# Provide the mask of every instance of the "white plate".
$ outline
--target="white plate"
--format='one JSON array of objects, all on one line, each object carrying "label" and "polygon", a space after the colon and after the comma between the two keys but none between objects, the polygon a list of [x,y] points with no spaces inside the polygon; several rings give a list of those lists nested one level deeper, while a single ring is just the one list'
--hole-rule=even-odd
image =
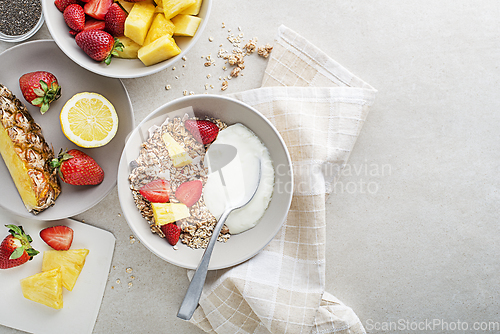
[{"label": "white plate", "polygon": [[[106,78],[92,73],[78,66],[65,56],[52,40],[42,40],[20,44],[0,54],[0,63],[2,67],[0,82],[12,91],[27,107],[35,121],[41,126],[44,136],[48,144],[53,146],[56,156],[61,148],[67,149],[79,148],[66,138],[60,127],[59,114],[66,101],[79,92],[96,92],[102,94],[114,105],[119,117],[119,126],[117,134],[111,142],[103,147],[90,149],[80,149],[94,158],[103,169],[105,173],[104,181],[99,186],[74,186],[62,183],[62,191],[54,206],[35,216],[26,210],[9,173],[2,159],[0,159],[0,179],[2,183],[2,190],[0,194],[0,206],[22,216],[39,220],[52,220],[70,217],[78,214],[92,207],[105,197],[116,184],[117,169],[121,153],[127,136],[134,127],[134,120],[131,103],[127,91],[119,79]],[[62,97],[52,103],[50,109],[42,116],[38,108],[31,105],[25,101],[19,88],[18,80],[21,74],[38,70],[45,70],[55,74],[62,88]]]},{"label": "white plate", "polygon": [[203,19],[194,37],[175,37],[176,42],[182,51],[179,55],[170,59],[151,66],[145,66],[139,59],[122,59],[114,57],[110,65],[94,61],[79,48],[75,41],[74,37],[69,34],[69,28],[66,24],[62,14],[54,5],[54,0],[42,0],[43,11],[48,29],[57,44],[66,55],[76,63],[90,71],[104,76],[116,78],[133,78],[145,76],[158,72],[172,65],[186,54],[197,41],[200,37],[207,24],[212,4],[212,0],[204,0],[198,16]]},{"label": "white plate", "polygon": [[[0,294],[1,298],[0,309],[0,324],[6,326],[32,333],[43,334],[65,334],[69,333],[76,334],[92,333],[101,303],[109,272],[115,244],[115,237],[110,232],[70,219],[66,219],[58,221],[38,222],[25,218],[15,217],[0,208],[0,218],[2,222],[0,229],[0,240],[8,235],[8,230],[2,225],[11,224],[20,225],[33,238],[32,247],[41,252],[30,261],[18,267],[0,270]],[[24,298],[19,280],[40,272],[43,258],[43,251],[52,249],[39,237],[39,231],[43,228],[62,224],[74,229],[74,238],[71,249],[77,249],[84,248],[89,249],[85,264],[73,290],[69,292],[63,287],[63,309],[57,310]]]},{"label": "white plate", "polygon": [[134,235],[138,237],[145,246],[159,257],[175,265],[191,269],[196,269],[205,249],[192,249],[179,242],[177,251],[164,240],[151,232],[148,223],[142,216],[136,207],[132,195],[128,179],[129,171],[129,162],[137,158],[142,143],[147,137],[147,130],[154,125],[161,125],[167,117],[184,116],[182,108],[193,107],[195,115],[199,117],[209,116],[223,120],[228,124],[241,123],[249,128],[259,137],[269,150],[275,172],[275,185],[272,199],[264,215],[258,224],[253,228],[240,234],[234,235],[225,243],[216,242],[208,270],[220,269],[230,267],[240,263],[252,257],[262,250],[274,237],[281,227],[286,217],[291,203],[293,188],[293,175],[291,167],[291,160],[287,149],[280,135],[274,126],[260,113],[255,109],[237,100],[216,95],[207,95],[203,94],[179,98],[160,107],[143,120],[131,134],[127,142],[120,161],[118,176],[118,193],[121,206],[125,217]]}]

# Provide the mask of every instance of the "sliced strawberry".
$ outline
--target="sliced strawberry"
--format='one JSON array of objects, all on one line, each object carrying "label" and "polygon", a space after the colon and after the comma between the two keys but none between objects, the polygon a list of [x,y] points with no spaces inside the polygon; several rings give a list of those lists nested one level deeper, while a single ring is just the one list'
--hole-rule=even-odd
[{"label": "sliced strawberry", "polygon": [[98,20],[90,18],[88,19],[87,19],[85,23],[85,27],[82,29],[85,30],[93,29],[100,30],[104,30],[105,26],[105,22],[103,21]]},{"label": "sliced strawberry", "polygon": [[63,16],[66,23],[70,28],[71,29],[75,31],[81,31],[84,29],[85,25],[85,15],[84,10],[80,5],[76,4],[72,4],[68,6],[67,6],[63,13]]},{"label": "sliced strawberry", "polygon": [[213,142],[216,138],[218,134],[219,130],[216,124],[210,121],[206,120],[186,120],[184,125],[186,129],[190,132],[197,141],[205,145]]},{"label": "sliced strawberry", "polygon": [[98,20],[104,20],[106,14],[113,2],[113,0],[89,0],[84,6],[84,10],[86,14]]},{"label": "sliced strawberry", "polygon": [[193,206],[201,197],[202,191],[203,186],[201,180],[193,180],[195,181],[190,181],[182,183],[176,190],[175,195],[176,199],[184,204],[189,207]]},{"label": "sliced strawberry", "polygon": [[139,191],[142,196],[149,201],[153,203],[165,203],[169,201],[170,186],[169,182],[163,179],[157,179],[148,183],[141,187]]},{"label": "sliced strawberry", "polygon": [[40,235],[41,239],[45,241],[49,246],[56,250],[68,250],[71,246],[73,239],[73,233],[74,233],[72,229],[66,226],[62,225],[57,225],[59,226],[54,226],[46,228],[40,231]]},{"label": "sliced strawberry", "polygon": [[181,229],[174,223],[170,223],[161,226],[161,229],[165,236],[165,238],[169,243],[169,244],[173,246],[176,245],[179,240]]}]

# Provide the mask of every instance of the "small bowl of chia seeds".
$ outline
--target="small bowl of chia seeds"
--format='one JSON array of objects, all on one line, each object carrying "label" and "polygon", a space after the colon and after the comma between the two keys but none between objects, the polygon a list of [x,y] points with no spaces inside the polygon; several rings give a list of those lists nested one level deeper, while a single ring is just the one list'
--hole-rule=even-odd
[{"label": "small bowl of chia seeds", "polygon": [[0,41],[11,42],[21,42],[33,36],[40,28],[44,22],[41,0],[22,0],[4,1],[0,0]]}]

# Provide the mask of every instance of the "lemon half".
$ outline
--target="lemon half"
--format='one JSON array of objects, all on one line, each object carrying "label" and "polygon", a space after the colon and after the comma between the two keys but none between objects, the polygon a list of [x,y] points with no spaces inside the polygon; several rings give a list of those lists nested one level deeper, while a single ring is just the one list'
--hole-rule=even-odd
[{"label": "lemon half", "polygon": [[83,92],[75,95],[65,103],[61,111],[60,116],[62,131],[68,139],[80,147],[89,148],[102,146],[110,142],[116,134],[118,127],[118,118],[114,106],[103,96],[97,93]]}]

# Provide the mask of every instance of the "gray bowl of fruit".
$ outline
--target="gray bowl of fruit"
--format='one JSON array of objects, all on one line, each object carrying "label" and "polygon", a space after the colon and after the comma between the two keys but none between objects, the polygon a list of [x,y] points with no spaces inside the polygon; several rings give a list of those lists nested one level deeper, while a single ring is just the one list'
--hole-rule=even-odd
[{"label": "gray bowl of fruit", "polygon": [[84,68],[100,75],[115,78],[132,78],[150,75],[168,67],[184,56],[200,37],[208,21],[212,0],[167,0],[163,1],[145,0],[42,0],[45,19],[50,33],[61,50],[71,59]]}]

